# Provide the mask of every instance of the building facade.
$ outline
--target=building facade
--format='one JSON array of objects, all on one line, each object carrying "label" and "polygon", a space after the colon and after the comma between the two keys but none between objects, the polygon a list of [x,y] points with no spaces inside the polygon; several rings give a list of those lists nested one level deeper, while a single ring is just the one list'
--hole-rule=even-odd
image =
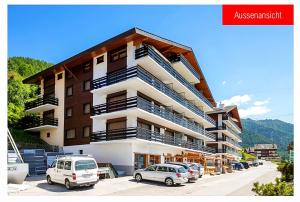
[{"label": "building facade", "polygon": [[254,152],[258,159],[267,160],[276,160],[280,159],[280,158],[277,152],[277,145],[275,144],[255,144],[253,148]]},{"label": "building facade", "polygon": [[41,88],[40,98],[25,105],[27,112],[39,114],[37,118],[28,123],[27,131],[39,131],[41,138],[49,144],[61,146],[67,152],[91,154],[100,162],[108,162],[113,164],[118,170],[130,175],[136,168],[143,168],[150,164],[168,161],[198,162],[205,163],[205,156],[218,152],[218,147],[208,147],[207,143],[216,142],[216,135],[205,129],[217,127],[218,121],[207,112],[214,111],[216,104],[191,48],[157,36],[136,28],[134,28],[89,49],[33,76],[25,79],[23,83],[36,84]]},{"label": "building facade", "polygon": [[216,153],[215,156],[219,157],[221,165],[227,165],[233,160],[238,160],[242,158],[239,152],[242,149],[240,145],[242,141],[241,135],[242,127],[238,111],[236,106],[226,106],[220,105],[220,108],[214,108],[214,111],[207,112],[216,122],[216,127],[206,128],[206,131],[214,135],[214,141],[207,141],[207,145],[215,149]]}]

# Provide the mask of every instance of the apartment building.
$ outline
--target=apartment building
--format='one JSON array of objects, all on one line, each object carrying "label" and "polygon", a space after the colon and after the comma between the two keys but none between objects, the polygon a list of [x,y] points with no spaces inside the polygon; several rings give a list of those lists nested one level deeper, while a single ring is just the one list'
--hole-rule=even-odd
[{"label": "apartment building", "polygon": [[275,144],[255,144],[253,148],[252,146],[252,150],[254,150],[254,152],[258,159],[269,160],[275,160],[280,159],[280,158],[277,152],[277,145]]},{"label": "apartment building", "polygon": [[150,164],[168,161],[199,162],[204,162],[206,155],[215,154],[216,148],[208,147],[206,143],[216,141],[214,134],[205,129],[216,127],[217,121],[206,113],[213,111],[216,104],[195,56],[191,48],[136,28],[134,28],[84,51],[43,71],[24,80],[24,83],[40,85],[41,95],[37,100],[26,104],[26,111],[38,114],[38,118],[30,120],[26,130],[40,132],[40,137],[49,144],[61,146],[67,152],[91,154],[100,162],[110,162],[120,171],[130,174],[136,169],[145,167]]},{"label": "apartment building", "polygon": [[239,151],[243,148],[239,145],[242,141],[241,135],[242,127],[238,111],[237,106],[233,105],[234,106],[225,106],[220,104],[219,108],[214,108],[214,111],[206,112],[217,122],[215,127],[206,128],[206,131],[214,135],[214,141],[207,141],[207,146],[214,147],[216,152],[215,156],[221,160],[221,165],[227,165],[232,160],[239,160],[241,157]]}]

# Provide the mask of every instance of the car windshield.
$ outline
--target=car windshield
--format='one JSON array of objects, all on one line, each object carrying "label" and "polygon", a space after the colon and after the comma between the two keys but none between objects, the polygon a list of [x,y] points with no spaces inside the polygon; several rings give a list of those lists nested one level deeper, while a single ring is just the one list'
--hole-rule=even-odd
[{"label": "car windshield", "polygon": [[75,162],[75,170],[84,170],[93,169],[97,168],[95,161],[91,160],[79,160]]},{"label": "car windshield", "polygon": [[183,167],[181,167],[178,169],[178,173],[185,173],[186,171],[187,170]]}]

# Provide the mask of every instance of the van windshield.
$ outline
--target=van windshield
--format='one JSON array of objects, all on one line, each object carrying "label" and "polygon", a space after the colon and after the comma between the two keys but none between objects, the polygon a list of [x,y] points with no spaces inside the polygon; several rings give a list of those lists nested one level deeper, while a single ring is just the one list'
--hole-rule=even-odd
[{"label": "van windshield", "polygon": [[91,160],[79,160],[75,162],[75,170],[84,170],[93,169],[97,168],[95,161]]}]

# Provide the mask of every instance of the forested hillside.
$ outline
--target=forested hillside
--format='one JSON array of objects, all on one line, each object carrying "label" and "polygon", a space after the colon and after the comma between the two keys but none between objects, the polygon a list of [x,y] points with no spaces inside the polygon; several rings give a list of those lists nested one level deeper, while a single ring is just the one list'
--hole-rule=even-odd
[{"label": "forested hillside", "polygon": [[290,142],[293,141],[293,124],[287,123],[276,119],[274,120],[270,119],[262,120],[242,119],[243,130],[242,139],[243,139],[242,146],[245,147],[253,146],[254,144],[265,143],[274,143],[278,145],[279,150],[279,154],[284,158],[287,154],[287,147]]},{"label": "forested hillside", "polygon": [[27,101],[36,97],[37,86],[33,85],[22,84],[22,80],[42,70],[43,70],[52,65],[52,64],[43,61],[30,58],[22,57],[12,57],[8,59],[8,125],[11,127],[17,125],[19,120],[24,117],[24,103]]}]

